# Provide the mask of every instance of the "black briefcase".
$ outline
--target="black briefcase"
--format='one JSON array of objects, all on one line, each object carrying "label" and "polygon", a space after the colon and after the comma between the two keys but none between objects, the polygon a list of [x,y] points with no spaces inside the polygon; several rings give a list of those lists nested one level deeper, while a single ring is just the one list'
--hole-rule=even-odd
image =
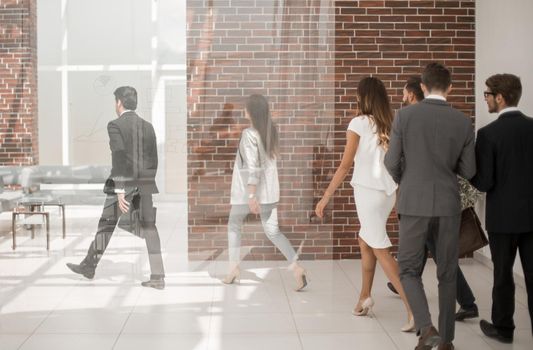
[{"label": "black briefcase", "polygon": [[138,237],[142,238],[141,222],[140,213],[140,206],[139,204],[140,200],[140,196],[136,193],[132,193],[129,209],[127,213],[123,213],[119,218],[118,227],[124,230],[133,234]]}]

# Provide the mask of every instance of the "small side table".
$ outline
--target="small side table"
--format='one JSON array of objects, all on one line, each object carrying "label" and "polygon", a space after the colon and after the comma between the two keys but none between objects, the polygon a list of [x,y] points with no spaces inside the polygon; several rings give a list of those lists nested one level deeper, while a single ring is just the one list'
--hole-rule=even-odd
[{"label": "small side table", "polygon": [[[49,213],[44,211],[32,211],[24,209],[18,208],[14,208],[12,215],[12,228],[13,242],[12,249],[15,250],[16,248],[16,220],[19,215],[39,215],[43,216],[45,220],[46,230],[46,248],[48,252],[50,245],[50,232],[49,217]],[[34,233],[32,230],[32,238],[34,237]]]},{"label": "small side table", "polygon": [[[66,237],[66,225],[65,208],[65,204],[60,201],[48,201],[44,202],[44,201],[33,200],[31,201],[26,200],[18,204],[22,206],[29,209],[31,213],[36,213],[35,208],[39,208],[39,212],[44,212],[44,208],[47,206],[55,206],[59,208],[61,212],[62,224],[62,238],[65,239]],[[34,230],[32,227],[32,238],[34,238]]]}]

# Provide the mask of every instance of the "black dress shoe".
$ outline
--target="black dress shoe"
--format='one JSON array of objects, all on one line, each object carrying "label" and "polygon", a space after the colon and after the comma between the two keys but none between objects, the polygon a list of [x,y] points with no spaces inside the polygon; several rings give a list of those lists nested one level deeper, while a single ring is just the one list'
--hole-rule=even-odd
[{"label": "black dress shoe", "polygon": [[165,283],[164,279],[150,279],[150,280],[142,282],[141,285],[144,287],[149,287],[154,288],[159,290],[163,290],[165,287]]},{"label": "black dress shoe", "polygon": [[387,286],[391,292],[392,292],[397,295],[399,294],[397,290],[395,288],[391,282],[389,282],[388,281]]},{"label": "black dress shoe", "polygon": [[474,305],[474,307],[466,309],[461,308],[456,312],[455,316],[455,320],[458,321],[462,321],[466,319],[470,319],[479,317],[479,313],[478,309],[476,305]]},{"label": "black dress shoe", "polygon": [[79,264],[67,263],[66,266],[72,271],[83,276],[88,279],[93,279],[95,274],[95,268],[88,267],[88,266],[83,264]]},{"label": "black dress shoe", "polygon": [[503,343],[509,344],[513,342],[513,338],[512,334],[510,335],[505,335],[492,324],[489,322],[485,320],[481,320],[480,323],[480,327],[482,331],[486,336],[494,339],[499,341]]}]

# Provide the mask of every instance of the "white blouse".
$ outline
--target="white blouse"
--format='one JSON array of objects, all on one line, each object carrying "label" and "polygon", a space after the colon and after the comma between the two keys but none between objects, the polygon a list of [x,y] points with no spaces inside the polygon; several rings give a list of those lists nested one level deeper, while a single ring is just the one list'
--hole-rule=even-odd
[{"label": "white blouse", "polygon": [[391,195],[397,189],[397,185],[389,174],[384,165],[384,157],[386,152],[384,148],[378,144],[379,140],[376,131],[376,127],[372,120],[366,114],[352,119],[347,130],[354,132],[360,136],[359,144],[354,159],[354,169],[351,184],[354,187],[358,185],[373,189],[385,191],[387,195]]},{"label": "white blouse", "polygon": [[233,169],[231,191],[231,205],[237,205],[248,204],[248,196],[247,185],[256,185],[256,195],[257,201],[261,204],[269,204],[279,202],[280,194],[279,187],[279,183],[276,158],[271,158],[267,155],[260,136],[258,132],[253,128],[246,128],[242,133],[238,149],[236,155]]}]

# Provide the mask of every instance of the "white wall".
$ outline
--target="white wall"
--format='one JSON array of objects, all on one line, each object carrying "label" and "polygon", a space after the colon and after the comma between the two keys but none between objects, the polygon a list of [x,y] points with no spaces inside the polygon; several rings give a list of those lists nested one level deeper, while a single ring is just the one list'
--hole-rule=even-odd
[{"label": "white wall", "polygon": [[[533,116],[533,71],[532,67],[533,57],[533,22],[531,18],[533,11],[533,0],[476,0],[476,7],[476,130],[494,120],[497,115],[488,113],[483,96],[483,92],[486,87],[484,83],[489,76],[498,73],[511,73],[520,77],[524,91],[518,107],[527,115]],[[480,203],[477,209],[481,219],[484,223],[484,203]],[[524,276],[518,259],[514,269],[518,275]],[[490,252],[487,246],[481,253],[486,257],[490,258]]]},{"label": "white wall", "polygon": [[154,124],[158,140],[160,164],[157,181],[162,192],[185,195],[186,191],[186,131],[186,38],[185,34],[186,12],[185,1],[165,0],[97,0],[85,1],[59,0],[38,0],[38,57],[39,139],[40,163],[49,165],[110,164],[110,155],[106,125],[111,119],[115,118],[113,90],[122,85],[130,85],[136,88],[139,96],[138,113]]}]

